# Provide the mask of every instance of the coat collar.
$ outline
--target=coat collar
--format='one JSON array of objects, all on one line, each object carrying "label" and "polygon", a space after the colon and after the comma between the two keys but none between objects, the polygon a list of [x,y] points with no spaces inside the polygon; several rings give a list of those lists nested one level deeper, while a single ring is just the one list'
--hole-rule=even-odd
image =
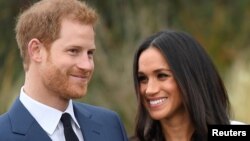
[{"label": "coat collar", "polygon": [[27,140],[45,141],[51,141],[51,140],[47,134],[41,127],[28,111],[24,106],[19,99],[20,98],[17,98],[9,112],[9,116],[13,133],[18,134],[23,136],[24,140],[29,141]]},{"label": "coat collar", "polygon": [[[16,134],[23,135],[24,140],[26,141],[30,140],[43,141],[51,141],[51,140],[47,134],[41,127],[24,106],[19,99],[20,98],[17,98],[10,110],[9,113],[10,123],[11,121],[12,132]],[[82,107],[78,106],[74,101],[73,105],[74,111],[76,118],[80,125],[83,136],[85,141],[98,140],[103,140],[104,136],[101,124],[100,125],[97,121],[93,120],[93,115],[87,110]]]},{"label": "coat collar", "polygon": [[74,111],[76,118],[80,125],[83,136],[85,141],[98,140],[102,140],[104,139],[104,135],[102,129],[103,129],[101,124],[94,120],[93,117],[92,113],[86,109],[81,106],[82,107],[78,106],[75,102],[73,103]]}]

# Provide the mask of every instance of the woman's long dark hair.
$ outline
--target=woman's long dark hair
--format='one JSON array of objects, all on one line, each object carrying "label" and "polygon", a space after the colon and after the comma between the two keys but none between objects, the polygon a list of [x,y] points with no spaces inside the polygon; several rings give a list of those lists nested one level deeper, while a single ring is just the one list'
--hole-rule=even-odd
[{"label": "woman's long dark hair", "polygon": [[138,104],[138,109],[137,113],[135,135],[138,140],[143,141],[165,141],[159,121],[153,120],[148,113],[144,106],[139,92],[138,69],[138,60],[142,52],[149,47],[153,46],[157,48],[161,51],[169,65],[180,89],[183,100],[183,104],[189,113],[190,117],[195,129],[195,132],[192,137],[192,141],[203,141],[207,139],[208,129],[207,125],[214,124],[230,124],[229,118],[230,112],[230,105],[227,93],[221,78],[218,73],[212,61],[202,46],[190,35],[184,32],[173,31],[166,30],[157,33],[147,38],[139,47],[134,57],[133,71],[134,83]]}]

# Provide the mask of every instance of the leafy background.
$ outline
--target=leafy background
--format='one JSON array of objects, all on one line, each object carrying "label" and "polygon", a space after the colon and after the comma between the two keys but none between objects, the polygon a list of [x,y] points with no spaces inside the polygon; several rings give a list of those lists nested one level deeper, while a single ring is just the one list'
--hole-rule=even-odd
[{"label": "leafy background", "polygon": [[[135,115],[136,109],[136,97],[133,89],[132,70],[133,55],[136,49],[142,40],[149,35],[160,30],[168,28],[182,30],[190,33],[204,46],[213,60],[227,87],[231,102],[233,115],[232,119],[250,123],[250,113],[248,109],[250,105],[248,92],[250,92],[250,0],[152,0],[143,0],[139,1],[129,0],[86,0],[88,4],[95,8],[100,15],[100,18],[96,28],[96,36],[97,52],[95,58],[95,70],[93,78],[91,82],[87,96],[78,100],[80,101],[109,108],[117,112],[121,117],[130,136],[133,132]],[[20,10],[24,9],[36,0],[0,0],[0,114],[6,112],[11,105],[13,101],[18,95],[24,80],[24,74],[18,48],[15,39],[14,29],[16,17]]]}]

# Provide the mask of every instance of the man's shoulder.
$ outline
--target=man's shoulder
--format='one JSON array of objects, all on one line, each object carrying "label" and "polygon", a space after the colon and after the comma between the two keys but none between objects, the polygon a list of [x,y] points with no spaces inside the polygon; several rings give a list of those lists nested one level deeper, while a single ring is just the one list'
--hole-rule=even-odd
[{"label": "man's shoulder", "polygon": [[107,115],[116,115],[118,114],[114,111],[110,109],[104,107],[93,105],[92,105],[85,103],[77,102],[73,102],[74,106],[79,110],[83,110],[83,111],[85,110],[90,113],[94,114]]},{"label": "man's shoulder", "polygon": [[[8,121],[8,113],[4,113],[0,115],[0,126],[1,124],[2,125]],[[0,127],[1,129],[1,126]]]},{"label": "man's shoulder", "polygon": [[10,123],[10,119],[8,117],[8,113],[3,113],[5,114],[0,115],[0,136],[1,134],[0,139],[2,141],[2,139],[3,139],[8,136],[10,132],[9,132],[11,127]]},{"label": "man's shoulder", "polygon": [[[77,112],[78,114],[76,115],[82,115],[86,117],[88,117],[92,120],[97,122],[101,124],[105,124],[105,125],[109,124],[109,126],[120,124],[121,124],[121,120],[117,112],[114,111],[100,106],[97,106],[84,103],[75,102],[73,103],[76,114]],[[80,112],[82,114],[79,114]]]}]

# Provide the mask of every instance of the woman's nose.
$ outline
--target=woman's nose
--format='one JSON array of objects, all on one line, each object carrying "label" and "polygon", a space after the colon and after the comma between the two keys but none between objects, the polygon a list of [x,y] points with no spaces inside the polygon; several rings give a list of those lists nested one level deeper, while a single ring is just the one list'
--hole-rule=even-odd
[{"label": "woman's nose", "polygon": [[157,81],[153,79],[150,79],[148,82],[146,90],[146,95],[150,95],[155,94],[159,92],[159,85]]}]

